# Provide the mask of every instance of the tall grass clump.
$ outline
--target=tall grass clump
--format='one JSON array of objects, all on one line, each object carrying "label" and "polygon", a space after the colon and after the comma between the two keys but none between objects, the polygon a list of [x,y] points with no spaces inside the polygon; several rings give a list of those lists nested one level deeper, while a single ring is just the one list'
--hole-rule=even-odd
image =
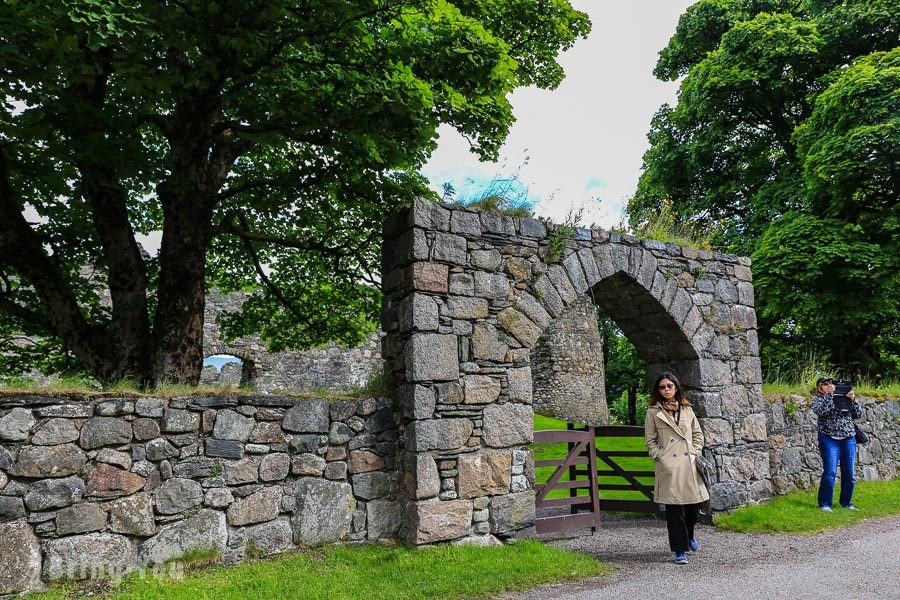
[{"label": "tall grass clump", "polygon": [[462,196],[457,197],[457,191],[452,184],[448,182],[443,185],[444,192],[441,200],[451,206],[473,210],[497,213],[515,217],[534,217],[534,202],[528,199],[529,191],[520,178],[521,171],[528,161],[526,156],[516,169],[509,175],[502,174],[507,168],[506,162],[501,167],[501,172],[497,173],[482,189],[467,193]]},{"label": "tall grass clump", "polygon": [[675,214],[670,205],[665,204],[659,212],[645,214],[642,224],[632,228],[631,233],[639,238],[651,239],[697,249],[711,250],[716,231],[712,228],[702,228],[697,224],[682,220],[679,216]]},{"label": "tall grass clump", "polygon": [[815,394],[816,381],[821,377],[845,378],[854,382],[854,389],[860,396],[877,399],[894,398],[900,397],[900,381],[893,379],[887,379],[843,373],[839,368],[829,362],[825,354],[812,348],[803,348],[789,356],[785,356],[778,363],[765,360],[767,352],[763,348],[763,390],[766,395],[797,393],[802,394]]},{"label": "tall grass clump", "polygon": [[531,203],[517,201],[498,194],[492,194],[478,199],[467,202],[454,202],[453,205],[458,207],[487,212],[492,212],[515,217],[530,217],[533,215]]},{"label": "tall grass clump", "polygon": [[348,393],[348,395],[354,398],[366,398],[380,396],[390,396],[394,388],[393,380],[391,374],[382,369],[374,372],[364,385]]},{"label": "tall grass clump", "polygon": [[812,348],[806,348],[800,350],[788,359],[775,363],[767,363],[763,370],[763,379],[764,393],[807,393],[815,390],[815,381],[820,377],[827,376],[835,376],[824,354]]}]

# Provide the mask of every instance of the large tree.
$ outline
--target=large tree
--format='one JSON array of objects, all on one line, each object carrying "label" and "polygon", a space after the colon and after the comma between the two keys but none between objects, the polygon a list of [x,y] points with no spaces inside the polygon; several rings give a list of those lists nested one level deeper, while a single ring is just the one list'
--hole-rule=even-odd
[{"label": "large tree", "polygon": [[[0,4],[0,282],[0,342],[14,331],[41,337],[51,355],[54,342],[103,383],[127,377],[149,384],[164,381],[197,383],[201,367],[204,296],[209,285],[228,290],[262,287],[226,324],[233,335],[260,331],[274,348],[307,346],[329,340],[357,342],[378,318],[379,225],[386,214],[426,190],[419,169],[435,145],[437,125],[447,122],[466,136],[479,156],[494,158],[513,120],[508,94],[518,86],[556,87],[563,77],[556,55],[589,31],[589,20],[563,0],[3,0]],[[146,257],[134,236],[161,231],[159,256]],[[15,353],[15,341],[0,350]],[[109,289],[106,303],[97,293]]]},{"label": "large tree", "polygon": [[753,256],[764,352],[783,343],[823,349],[831,361],[850,371],[881,371],[885,365],[880,352],[894,345],[900,313],[900,229],[897,197],[900,192],[900,105],[897,81],[897,47],[900,42],[900,4],[886,0],[830,2],[819,0],[700,0],[686,11],[667,47],[661,51],[655,74],[662,79],[682,79],[676,106],[664,105],[653,119],[642,177],[628,212],[635,226],[661,208],[669,208],[682,220],[717,229],[717,242],[733,251]]}]

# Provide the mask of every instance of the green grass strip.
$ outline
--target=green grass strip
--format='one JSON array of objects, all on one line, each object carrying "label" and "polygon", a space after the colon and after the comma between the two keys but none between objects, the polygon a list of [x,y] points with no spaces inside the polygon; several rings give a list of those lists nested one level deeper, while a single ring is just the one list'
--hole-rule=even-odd
[{"label": "green grass strip", "polygon": [[[135,575],[125,579],[115,589],[100,597],[112,599],[168,600],[302,598],[306,600],[332,600],[365,598],[371,600],[464,599],[486,598],[507,591],[517,591],[554,581],[581,579],[592,576],[610,573],[610,569],[586,555],[549,547],[535,541],[526,541],[503,547],[486,548],[445,546],[420,549],[392,546],[373,545],[352,547],[334,546],[293,553],[277,558],[252,562],[229,568],[217,567],[189,573],[181,580],[167,580]],[[75,598],[78,586],[67,584],[51,591],[29,597],[43,600]]]},{"label": "green grass strip", "polygon": [[[888,481],[857,481],[853,501],[859,511],[849,511],[838,506],[837,501],[831,513],[823,512],[818,509],[816,490],[801,491],[775,497],[770,504],[745,506],[729,514],[716,517],[716,526],[720,529],[745,533],[817,533],[825,530],[849,526],[864,519],[896,515],[900,514],[900,478]],[[839,498],[840,486],[835,486],[834,499]]]}]

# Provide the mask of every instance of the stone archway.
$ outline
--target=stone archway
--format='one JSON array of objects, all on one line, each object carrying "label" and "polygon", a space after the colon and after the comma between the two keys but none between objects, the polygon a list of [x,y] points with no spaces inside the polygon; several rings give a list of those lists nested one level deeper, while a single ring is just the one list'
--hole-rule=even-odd
[{"label": "stone archway", "polygon": [[729,508],[770,494],[766,432],[749,260],[596,230],[577,229],[560,256],[553,256],[553,247],[562,248],[561,229],[530,219],[475,212],[419,201],[385,224],[383,325],[386,366],[394,375],[404,434],[401,472],[407,503],[406,538],[416,544],[490,533],[503,537],[527,531],[533,519],[533,471],[529,447],[532,437],[530,354],[544,328],[583,295],[589,294],[632,341],[653,373],[666,368],[677,372],[688,387],[718,467],[718,481],[712,488],[714,509]]}]

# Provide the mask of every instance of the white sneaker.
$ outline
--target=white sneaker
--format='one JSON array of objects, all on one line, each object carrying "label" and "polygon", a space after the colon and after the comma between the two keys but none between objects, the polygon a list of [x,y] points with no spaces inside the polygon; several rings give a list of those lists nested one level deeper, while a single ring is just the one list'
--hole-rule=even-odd
[{"label": "white sneaker", "polygon": [[820,509],[820,511],[825,512],[833,512],[831,507],[827,506],[821,506]]}]

